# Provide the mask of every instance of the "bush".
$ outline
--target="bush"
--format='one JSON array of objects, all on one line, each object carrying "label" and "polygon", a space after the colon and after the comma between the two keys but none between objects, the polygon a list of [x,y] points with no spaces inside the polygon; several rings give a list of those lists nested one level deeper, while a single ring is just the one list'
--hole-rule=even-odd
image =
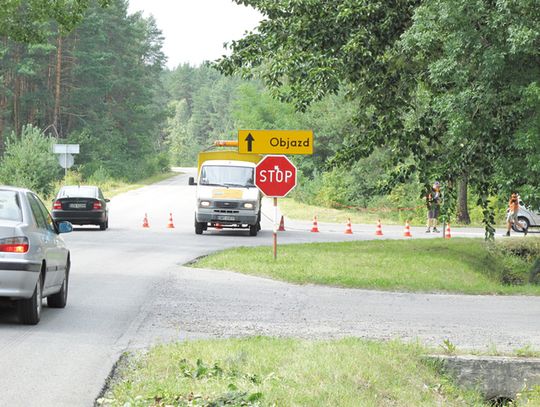
[{"label": "bush", "polygon": [[540,259],[540,240],[536,239],[510,239],[496,242],[488,247],[491,255],[501,258],[503,267],[498,278],[503,284],[512,285],[524,285],[527,281],[534,282],[537,278],[535,271]]},{"label": "bush", "polygon": [[100,166],[99,168],[95,170],[93,174],[88,178],[88,183],[97,185],[101,185],[106,183],[111,180],[111,177],[109,173],[104,167]]},{"label": "bush", "polygon": [[354,203],[354,194],[356,189],[354,186],[354,178],[350,172],[345,169],[339,168],[335,168],[330,171],[323,173],[321,186],[316,198],[319,203],[328,207],[338,208],[350,205]]},{"label": "bush", "polygon": [[5,151],[0,168],[0,182],[4,184],[31,189],[44,196],[50,196],[54,182],[60,178],[60,167],[56,157],[52,150],[52,146],[55,140],[44,135],[42,131],[30,125],[23,127],[23,130],[19,139],[14,132],[7,138]]}]

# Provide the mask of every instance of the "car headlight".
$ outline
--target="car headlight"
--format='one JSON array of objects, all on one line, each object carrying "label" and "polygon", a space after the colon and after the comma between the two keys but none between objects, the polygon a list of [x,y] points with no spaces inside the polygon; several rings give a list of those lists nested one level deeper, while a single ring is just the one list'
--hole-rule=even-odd
[{"label": "car headlight", "polygon": [[200,201],[200,206],[203,207],[209,207],[211,205],[210,201]]},{"label": "car headlight", "polygon": [[248,203],[244,203],[243,206],[246,209],[252,209],[254,208],[254,204],[250,202],[246,202]]}]

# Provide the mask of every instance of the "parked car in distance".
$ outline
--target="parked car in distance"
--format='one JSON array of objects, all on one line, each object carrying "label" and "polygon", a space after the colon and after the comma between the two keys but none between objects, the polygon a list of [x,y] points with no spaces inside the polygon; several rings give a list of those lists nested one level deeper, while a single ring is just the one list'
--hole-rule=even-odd
[{"label": "parked car in distance", "polygon": [[[519,200],[519,204],[518,221],[521,227],[525,230],[529,231],[529,228],[536,227],[540,227],[540,209],[534,211],[530,206],[526,206],[523,201]],[[518,229],[514,224],[512,227],[514,231],[518,232],[522,232],[522,230]]]},{"label": "parked car in distance", "polygon": [[70,254],[59,234],[73,231],[70,222],[55,222],[38,196],[27,189],[0,186],[0,299],[15,303],[21,323],[34,325],[39,322],[42,309],[42,299],[46,297],[49,308],[65,308],[67,301],[70,265]]},{"label": "parked car in distance", "polygon": [[67,221],[77,225],[98,225],[102,231],[108,229],[108,211],[107,204],[110,199],[105,199],[101,190],[96,186],[63,186],[59,191],[53,203],[52,212],[52,216],[55,221]]}]

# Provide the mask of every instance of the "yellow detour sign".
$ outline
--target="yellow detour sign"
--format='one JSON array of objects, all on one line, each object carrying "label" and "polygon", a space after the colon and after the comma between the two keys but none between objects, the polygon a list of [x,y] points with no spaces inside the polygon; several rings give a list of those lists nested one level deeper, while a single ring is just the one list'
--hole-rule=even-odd
[{"label": "yellow detour sign", "polygon": [[309,155],[313,154],[313,130],[238,130],[238,152],[252,154],[278,154],[282,155],[293,154],[304,154]]}]

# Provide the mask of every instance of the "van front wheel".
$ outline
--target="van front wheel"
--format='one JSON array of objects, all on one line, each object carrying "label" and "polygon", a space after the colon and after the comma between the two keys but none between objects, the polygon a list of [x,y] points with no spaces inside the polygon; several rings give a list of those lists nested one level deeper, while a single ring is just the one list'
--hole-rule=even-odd
[{"label": "van front wheel", "polygon": [[200,222],[195,221],[195,232],[197,235],[201,235],[203,233],[205,224]]},{"label": "van front wheel", "polygon": [[250,225],[249,230],[249,235],[252,236],[257,236],[257,234],[259,230],[259,224],[257,223],[254,225]]}]

